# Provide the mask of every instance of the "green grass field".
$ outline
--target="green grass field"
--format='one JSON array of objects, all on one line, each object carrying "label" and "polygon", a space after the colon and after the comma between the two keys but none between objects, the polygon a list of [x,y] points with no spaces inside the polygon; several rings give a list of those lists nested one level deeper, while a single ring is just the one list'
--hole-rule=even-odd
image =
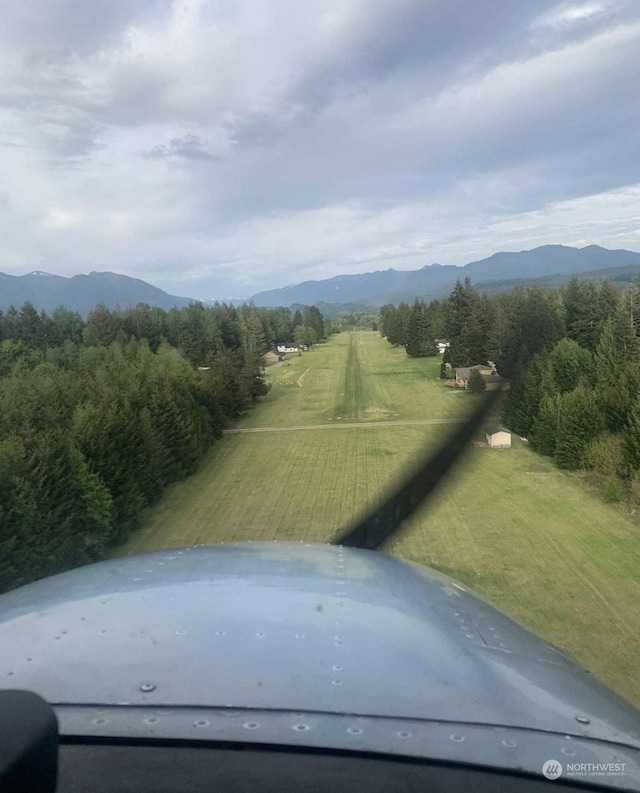
[{"label": "green grass field", "polygon": [[[238,426],[243,429],[309,426],[305,429],[228,434],[215,446],[194,476],[171,487],[160,503],[148,512],[144,526],[121,551],[131,553],[159,548],[224,541],[288,539],[325,542],[363,510],[424,453],[452,429],[444,425],[389,425],[380,422],[438,419],[460,416],[475,397],[445,388],[438,379],[439,359],[413,360],[370,331],[342,335],[267,372],[272,391]],[[510,451],[474,447],[428,508],[388,550],[396,555],[435,567],[475,589],[529,627],[563,648],[630,700],[640,705],[640,529],[632,519],[588,491],[579,475],[559,472],[515,438]],[[339,426],[360,421],[360,427]]]},{"label": "green grass field", "polygon": [[242,422],[242,427],[289,426],[360,420],[386,420],[448,418],[461,413],[464,394],[440,387],[439,374],[440,359],[409,359],[403,349],[394,348],[372,331],[342,334],[302,355],[290,355],[284,364],[267,370],[267,379],[273,387],[257,409],[252,411]]}]

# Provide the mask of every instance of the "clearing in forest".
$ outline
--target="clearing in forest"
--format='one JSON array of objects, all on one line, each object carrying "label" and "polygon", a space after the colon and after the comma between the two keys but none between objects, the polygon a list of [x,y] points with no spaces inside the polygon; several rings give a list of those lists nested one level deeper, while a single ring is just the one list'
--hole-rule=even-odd
[{"label": "clearing in forest", "polygon": [[[440,359],[411,359],[372,332],[344,333],[266,373],[272,387],[267,397],[238,424],[238,428],[313,426],[313,429],[229,434],[216,444],[193,477],[172,486],[122,552],[132,553],[165,547],[246,540],[296,540],[326,542],[381,494],[426,451],[450,433],[449,425],[387,425],[388,421],[457,418],[475,397],[444,388],[438,377]],[[579,475],[559,471],[514,437],[512,449],[472,448],[455,475],[445,483],[433,503],[412,521],[405,535],[394,541],[388,551],[450,574],[568,652],[628,698],[640,706],[640,530],[632,518],[587,491]]]}]

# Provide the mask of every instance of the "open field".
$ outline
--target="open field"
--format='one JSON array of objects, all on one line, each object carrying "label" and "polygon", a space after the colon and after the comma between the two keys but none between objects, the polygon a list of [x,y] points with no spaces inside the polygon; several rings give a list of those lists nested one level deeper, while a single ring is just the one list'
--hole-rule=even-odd
[{"label": "open field", "polygon": [[242,427],[307,425],[333,422],[449,418],[460,413],[464,395],[441,387],[439,379],[440,359],[409,359],[403,349],[392,348],[378,334],[371,332],[342,333],[330,342],[301,355],[290,355],[284,366],[267,370],[267,379],[272,388],[257,410],[251,411],[242,422]]},{"label": "open field", "polygon": [[[388,421],[439,419],[458,416],[472,395],[446,391],[438,379],[439,359],[411,360],[373,333],[344,334],[267,374],[274,386],[266,399],[238,427],[278,427],[363,422],[363,426],[230,434],[221,439],[193,477],[175,485],[149,514],[142,530],[121,550],[125,553],[219,541],[290,539],[326,542],[386,489],[391,481],[452,430],[447,425],[387,425]],[[559,472],[515,438],[512,450],[471,449],[456,474],[448,480],[426,513],[415,517],[405,535],[394,542],[388,551],[446,572],[485,596],[537,632],[562,647],[625,696],[640,706],[640,530],[633,520],[588,492],[578,475]]]}]

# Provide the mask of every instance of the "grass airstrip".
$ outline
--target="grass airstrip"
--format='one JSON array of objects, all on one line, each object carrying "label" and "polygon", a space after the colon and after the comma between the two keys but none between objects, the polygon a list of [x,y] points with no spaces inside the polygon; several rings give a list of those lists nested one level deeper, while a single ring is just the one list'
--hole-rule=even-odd
[{"label": "grass airstrip", "polygon": [[[142,528],[121,551],[135,553],[166,547],[247,540],[296,540],[326,542],[384,493],[427,447],[434,447],[454,426],[443,422],[462,417],[474,396],[444,387],[438,376],[440,359],[411,359],[373,332],[345,333],[267,370],[270,393],[213,447],[196,474],[172,487],[149,513]],[[541,458],[514,436],[512,449],[502,450],[474,446],[425,511],[413,519],[405,534],[391,543],[388,552],[441,570],[480,593],[527,626],[565,650],[621,694],[640,706],[640,528],[633,518],[587,489],[580,475],[558,471],[547,458]]]}]

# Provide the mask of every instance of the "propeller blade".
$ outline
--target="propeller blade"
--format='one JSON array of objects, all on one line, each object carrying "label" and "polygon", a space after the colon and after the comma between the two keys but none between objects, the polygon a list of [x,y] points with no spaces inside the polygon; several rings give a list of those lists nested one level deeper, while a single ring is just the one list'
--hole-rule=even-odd
[{"label": "propeller blade", "polygon": [[373,550],[379,549],[395,535],[407,519],[429,498],[446,476],[449,471],[468,448],[469,444],[498,399],[501,390],[495,390],[484,397],[477,408],[460,428],[447,438],[440,448],[425,459],[402,485],[368,515],[333,541],[331,544]]}]

